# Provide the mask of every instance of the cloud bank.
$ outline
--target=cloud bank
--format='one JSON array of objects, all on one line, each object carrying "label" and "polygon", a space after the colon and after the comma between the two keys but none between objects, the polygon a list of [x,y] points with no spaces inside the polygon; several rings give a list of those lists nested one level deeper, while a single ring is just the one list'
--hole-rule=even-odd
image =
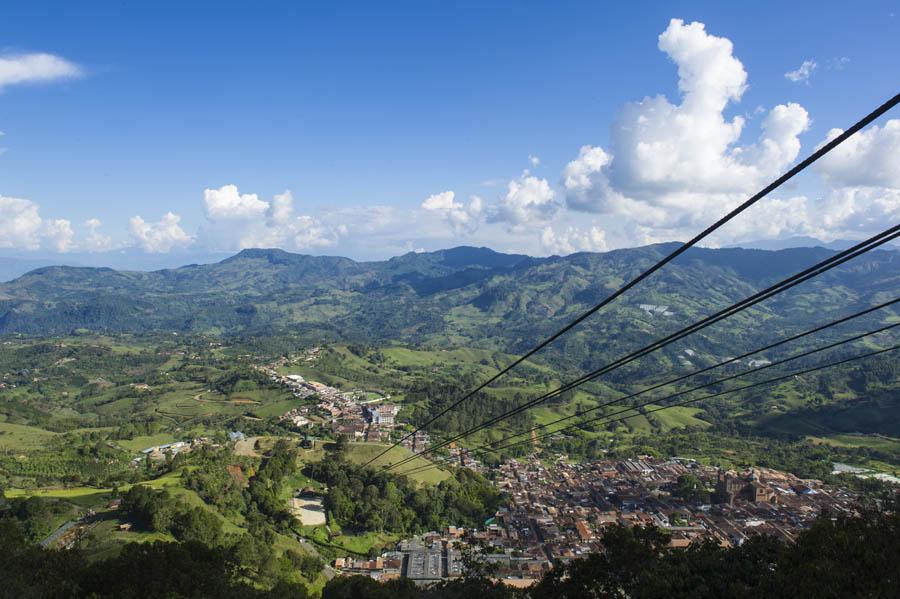
[{"label": "cloud bank", "polygon": [[130,235],[137,246],[150,253],[165,253],[177,249],[183,249],[191,245],[194,239],[183,230],[180,225],[181,217],[171,212],[167,212],[158,222],[147,222],[140,215],[130,218]]},{"label": "cloud bank", "polygon": [[63,219],[46,220],[41,217],[38,204],[30,200],[0,195],[0,248],[7,248],[33,250],[48,247],[60,253],[68,252],[73,246],[74,235],[70,221]]},{"label": "cloud bank", "polygon": [[205,189],[203,196],[204,208],[207,221],[200,229],[201,241],[206,248],[217,250],[231,250],[255,247],[280,247],[293,250],[307,250],[332,246],[347,232],[346,227],[341,225],[333,226],[327,225],[311,215],[294,215],[294,199],[290,191],[276,195],[269,201],[262,200],[255,194],[240,194],[236,185],[225,185],[217,189]]}]

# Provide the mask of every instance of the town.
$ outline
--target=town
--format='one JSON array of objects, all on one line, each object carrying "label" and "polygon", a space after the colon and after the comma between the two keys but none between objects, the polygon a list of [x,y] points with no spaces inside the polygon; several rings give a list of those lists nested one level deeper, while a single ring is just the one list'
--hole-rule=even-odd
[{"label": "town", "polygon": [[[602,549],[602,531],[609,526],[655,526],[670,534],[670,546],[683,548],[708,539],[723,546],[738,546],[755,534],[772,535],[790,544],[824,509],[833,514],[852,514],[859,498],[847,491],[769,468],[754,468],[745,472],[728,472],[687,459],[660,460],[649,457],[573,464],[561,457],[550,465],[534,457],[505,463],[495,470],[494,484],[508,496],[508,503],[479,530],[464,530],[453,526],[398,543],[397,549],[370,560],[340,558],[332,565],[342,574],[361,574],[382,580],[404,576],[423,583],[459,576],[462,556],[467,549],[476,552],[507,584],[526,586],[541,578],[555,560],[568,561]],[[699,483],[692,497],[681,497],[681,491],[687,481]]]},{"label": "town", "polygon": [[[528,587],[546,574],[557,561],[565,562],[602,550],[604,530],[612,526],[655,526],[668,534],[670,547],[683,548],[708,540],[724,547],[740,546],[754,534],[770,535],[789,544],[824,511],[835,515],[855,513],[859,497],[846,490],[769,468],[753,468],[740,472],[728,471],[687,458],[659,459],[650,456],[578,462],[537,453],[489,468],[477,461],[466,448],[451,443],[447,457],[437,457],[434,466],[450,464],[482,473],[505,497],[504,505],[477,529],[451,525],[439,530],[400,540],[393,549],[367,559],[351,555],[339,556],[330,563],[336,575],[364,575],[380,581],[407,577],[420,585],[463,576],[468,560],[476,560],[509,586]],[[283,374],[281,367],[297,361],[315,362],[319,352],[317,347],[300,356],[254,367],[272,382],[287,389],[298,403],[278,418],[303,434],[301,445],[308,448],[317,443],[309,431],[354,442],[384,443],[398,438],[403,422],[397,418],[402,405],[390,402],[390,393],[359,389],[343,390],[294,374]],[[290,502],[291,512],[306,526],[328,526],[320,492],[298,488]],[[177,441],[144,449],[132,462],[157,461],[207,445],[222,446],[207,436],[187,441]],[[44,542],[53,545],[69,545],[85,531],[68,522]],[[428,445],[428,435],[421,431],[404,442],[407,449],[420,454]],[[221,437],[237,449],[247,441],[242,432],[232,431]],[[835,471],[866,477],[864,470],[836,463]]]},{"label": "town", "polygon": [[[741,472],[727,471],[686,458],[661,459],[649,457],[574,463],[561,456],[550,462],[538,455],[508,461],[495,468],[486,468],[464,448],[451,443],[447,462],[485,474],[507,498],[507,504],[477,530],[453,526],[400,541],[394,549],[369,560],[345,555],[331,563],[337,573],[344,575],[362,574],[381,581],[404,577],[422,584],[462,576],[465,554],[475,555],[510,586],[528,586],[541,578],[557,560],[567,561],[601,550],[603,530],[611,526],[655,526],[668,533],[671,547],[684,548],[698,542],[711,541],[726,547],[739,546],[754,534],[771,535],[789,544],[823,512],[848,515],[855,511],[859,497],[848,491],[770,468],[754,468]],[[300,430],[314,423],[328,428],[333,436],[356,441],[385,442],[402,423],[396,418],[401,406],[388,402],[390,394],[370,398],[359,390],[343,391],[295,374],[282,375],[277,369],[289,360],[283,357],[282,362],[258,367],[271,381],[287,387],[298,399],[314,399],[317,403],[295,408],[281,416]],[[427,446],[428,436],[422,431],[404,443],[408,449],[419,453]],[[319,351],[316,347],[295,360],[315,361]]]}]

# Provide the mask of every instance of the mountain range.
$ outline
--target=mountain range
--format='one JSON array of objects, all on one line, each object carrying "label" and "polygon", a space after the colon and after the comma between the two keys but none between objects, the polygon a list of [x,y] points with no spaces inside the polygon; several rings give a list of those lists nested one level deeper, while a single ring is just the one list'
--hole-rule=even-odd
[{"label": "mountain range", "polygon": [[[61,335],[77,330],[137,333],[163,331],[253,335],[288,334],[319,340],[398,342],[443,347],[469,345],[521,352],[600,300],[672,250],[676,244],[661,244],[637,248],[545,258],[499,253],[487,248],[461,247],[426,253],[410,253],[380,262],[358,262],[347,258],[300,255],[274,249],[249,249],[216,263],[145,272],[89,267],[46,266],[0,285],[0,334]],[[718,249],[694,248],[568,335],[555,351],[573,367],[620,344],[629,345],[670,332],[835,253],[826,248],[798,248],[773,251],[734,248]],[[692,352],[735,352],[775,332],[792,331],[890,298],[900,287],[900,251],[875,250],[691,338]]]},{"label": "mountain range", "polygon": [[[174,251],[167,253],[149,253],[133,247],[126,248],[95,252],[68,252],[64,254],[43,252],[35,252],[23,253],[10,250],[0,250],[0,283],[12,280],[37,268],[54,265],[89,267],[106,267],[124,270],[150,271],[175,268],[187,264],[209,264],[218,262],[230,256],[230,252],[186,250]],[[734,248],[776,250],[785,249],[822,247],[828,249],[843,250],[857,242],[850,240],[836,240],[829,242],[806,236],[799,236],[783,239],[763,239],[742,242],[725,247]],[[900,244],[886,244],[889,249],[900,250]]]},{"label": "mountain range", "polygon": [[217,252],[175,251],[167,253],[149,253],[133,247],[97,252],[68,252],[64,254],[44,252],[31,252],[24,254],[10,250],[0,251],[0,282],[10,281],[37,268],[54,265],[96,267],[101,266],[122,269],[149,271],[176,267],[191,263],[213,263],[228,257],[230,253]]}]

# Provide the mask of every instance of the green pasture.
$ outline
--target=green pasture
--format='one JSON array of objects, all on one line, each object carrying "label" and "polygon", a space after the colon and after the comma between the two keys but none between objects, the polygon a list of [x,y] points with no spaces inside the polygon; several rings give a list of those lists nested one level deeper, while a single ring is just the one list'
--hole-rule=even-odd
[{"label": "green pasture", "polygon": [[0,449],[15,451],[26,451],[43,448],[58,434],[35,427],[4,422],[0,422]]},{"label": "green pasture", "polygon": [[[351,443],[348,448],[347,459],[354,463],[361,464],[369,461],[390,446],[386,444],[370,443]],[[451,476],[445,470],[438,468],[430,468],[421,472],[410,474],[409,478],[421,484],[430,485],[437,484]],[[387,454],[375,460],[371,465],[375,467],[393,464],[413,455],[408,449],[401,447],[393,447]],[[431,462],[421,457],[415,457],[412,461],[398,468],[394,471],[399,474],[413,470],[421,466],[429,465]]]}]

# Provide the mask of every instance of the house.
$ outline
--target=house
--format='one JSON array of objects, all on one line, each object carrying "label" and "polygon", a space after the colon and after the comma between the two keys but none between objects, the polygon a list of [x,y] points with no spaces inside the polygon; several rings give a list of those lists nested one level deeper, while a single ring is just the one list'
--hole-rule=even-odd
[{"label": "house", "polygon": [[173,456],[183,451],[190,451],[190,447],[189,443],[183,441],[175,442],[147,448],[141,450],[141,453],[147,456],[154,461],[160,461],[165,459],[166,453]]},{"label": "house", "polygon": [[300,428],[304,427],[310,423],[309,419],[301,415],[294,415],[291,419],[295,427]]},{"label": "house", "polygon": [[575,527],[579,537],[582,541],[587,542],[593,540],[595,537],[588,524],[585,520],[580,519],[575,521]]},{"label": "house", "polygon": [[377,406],[364,406],[365,418],[373,425],[386,426],[394,426],[396,414],[399,410],[398,406],[394,404],[385,404]]},{"label": "house", "polygon": [[341,423],[335,425],[333,429],[336,434],[356,438],[364,436],[367,425],[363,422],[357,421],[353,421],[349,422]]}]

